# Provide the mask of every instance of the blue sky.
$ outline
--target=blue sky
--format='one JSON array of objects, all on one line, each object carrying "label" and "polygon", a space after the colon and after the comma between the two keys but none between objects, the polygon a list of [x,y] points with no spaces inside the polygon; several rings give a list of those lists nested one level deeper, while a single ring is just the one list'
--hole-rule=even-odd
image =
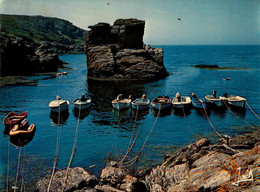
[{"label": "blue sky", "polygon": [[88,30],[88,26],[101,22],[106,22],[112,24],[117,18],[135,18],[145,20],[146,24],[144,38],[144,42],[148,44],[159,45],[165,44],[176,45],[181,45],[230,44],[260,44],[260,0],[0,0],[0,13],[8,14],[37,15],[56,17],[68,20],[75,25]]}]

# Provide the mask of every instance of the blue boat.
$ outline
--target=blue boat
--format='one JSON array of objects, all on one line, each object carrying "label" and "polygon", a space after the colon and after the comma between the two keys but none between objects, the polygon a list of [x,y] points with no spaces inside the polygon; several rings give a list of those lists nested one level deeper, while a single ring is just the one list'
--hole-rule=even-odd
[{"label": "blue boat", "polygon": [[145,98],[145,95],[143,95],[142,98],[139,98],[135,100],[130,104],[132,104],[132,108],[135,110],[145,110],[149,109],[150,100]]},{"label": "blue boat", "polygon": [[195,93],[192,93],[192,97],[191,98],[193,107],[196,109],[201,109],[205,108],[205,109],[210,107],[211,103],[212,102],[207,101],[203,101],[203,100],[198,98]]}]

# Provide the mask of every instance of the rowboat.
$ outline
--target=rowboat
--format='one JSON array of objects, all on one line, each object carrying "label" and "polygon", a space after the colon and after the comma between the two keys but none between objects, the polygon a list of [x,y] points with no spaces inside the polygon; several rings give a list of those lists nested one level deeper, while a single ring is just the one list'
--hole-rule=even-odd
[{"label": "rowboat", "polygon": [[92,100],[88,98],[88,100],[85,96],[85,94],[82,94],[82,97],[80,98],[75,99],[72,103],[73,104],[75,109],[78,110],[84,110],[90,108],[91,104],[91,102]]},{"label": "rowboat", "polygon": [[207,95],[205,96],[206,100],[210,101],[211,103],[212,104],[217,107],[224,107],[223,101],[223,97],[217,96],[216,95],[216,91],[213,91],[213,95]]},{"label": "rowboat", "polygon": [[150,100],[148,98],[147,100],[145,94],[143,94],[142,98],[135,99],[131,104],[132,104],[132,108],[135,110],[139,111],[140,110],[145,110],[149,109]]},{"label": "rowboat", "polygon": [[22,121],[27,117],[27,111],[23,112],[19,114],[14,112],[7,113],[9,114],[4,118],[3,123],[6,127],[10,128],[14,125],[21,122]]},{"label": "rowboat", "polygon": [[224,95],[224,97],[221,97],[221,99],[231,106],[233,107],[244,108],[245,106],[246,99],[240,96],[230,95],[231,96]]},{"label": "rowboat", "polygon": [[192,93],[192,97],[191,98],[192,104],[195,109],[200,109],[209,108],[211,103],[208,101],[203,101],[203,100],[198,98],[195,93]]},{"label": "rowboat", "polygon": [[172,105],[172,101],[171,100],[168,96],[160,96],[156,97],[153,101],[152,99],[151,105],[153,108],[159,110],[170,109]]},{"label": "rowboat", "polygon": [[9,134],[10,136],[21,135],[25,135],[33,133],[35,130],[35,126],[36,125],[32,124],[29,126],[20,126],[17,124],[10,130]]},{"label": "rowboat", "polygon": [[173,107],[178,109],[183,108],[190,108],[192,104],[191,103],[191,98],[187,96],[180,96],[180,93],[179,92],[175,94],[177,95],[172,99],[172,103]]},{"label": "rowboat", "polygon": [[56,96],[56,100],[51,101],[49,104],[49,106],[51,110],[52,111],[57,113],[58,112],[68,111],[69,101],[67,100],[63,100],[59,97],[61,96]]},{"label": "rowboat", "polygon": [[121,94],[117,96],[117,98],[112,101],[112,105],[114,108],[119,110],[124,109],[128,109],[130,107],[131,103],[131,96],[128,97],[130,98],[124,98],[123,100],[122,95],[123,94]]}]

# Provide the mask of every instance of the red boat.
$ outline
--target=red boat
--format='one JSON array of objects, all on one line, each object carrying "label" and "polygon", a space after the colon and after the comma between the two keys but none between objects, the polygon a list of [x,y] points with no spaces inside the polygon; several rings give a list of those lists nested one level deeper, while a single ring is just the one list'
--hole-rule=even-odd
[{"label": "red boat", "polygon": [[13,125],[18,124],[22,121],[27,117],[27,111],[23,112],[19,114],[14,112],[11,112],[4,118],[3,123],[6,127],[7,128],[12,128]]}]

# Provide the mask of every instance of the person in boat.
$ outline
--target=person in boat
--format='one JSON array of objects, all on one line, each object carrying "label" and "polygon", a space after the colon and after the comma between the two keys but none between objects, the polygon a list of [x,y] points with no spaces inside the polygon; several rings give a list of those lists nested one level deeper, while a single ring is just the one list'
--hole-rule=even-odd
[{"label": "person in boat", "polygon": [[122,100],[122,94],[119,94],[117,97],[118,102],[120,100]]},{"label": "person in boat", "polygon": [[177,101],[180,102],[181,102],[181,97],[179,92],[177,92],[176,95]]},{"label": "person in boat", "polygon": [[86,101],[86,98],[85,94],[82,94],[81,99],[81,101]]},{"label": "person in boat", "polygon": [[146,97],[146,95],[144,93],[142,96],[142,101],[145,101]]}]

